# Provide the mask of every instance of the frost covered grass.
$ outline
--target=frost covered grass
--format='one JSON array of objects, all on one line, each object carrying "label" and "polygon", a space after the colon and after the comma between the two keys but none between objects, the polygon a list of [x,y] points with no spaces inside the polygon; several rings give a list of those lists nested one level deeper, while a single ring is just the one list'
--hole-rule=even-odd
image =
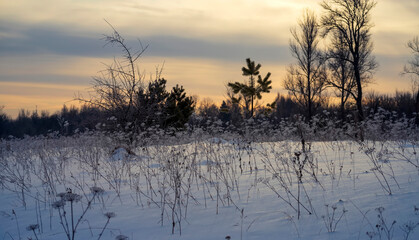
[{"label": "frost covered grass", "polygon": [[359,128],[336,129],[325,122],[322,126],[299,123],[269,131],[253,123],[244,128],[241,134],[225,132],[214,126],[211,131],[198,129],[168,135],[158,132],[141,135],[136,142],[124,142],[124,135],[95,132],[71,137],[42,137],[0,142],[0,239],[242,239],[419,239],[419,202],[418,133],[415,127],[400,121],[382,125],[385,120],[378,118],[362,125],[366,140],[360,141],[355,136]]}]

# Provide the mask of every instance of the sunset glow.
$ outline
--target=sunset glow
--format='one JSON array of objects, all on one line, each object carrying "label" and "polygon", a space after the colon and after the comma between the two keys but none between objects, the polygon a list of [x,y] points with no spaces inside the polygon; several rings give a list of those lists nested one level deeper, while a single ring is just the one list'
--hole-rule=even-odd
[{"label": "sunset glow", "polygon": [[[204,1],[188,0],[131,0],[127,1],[105,0],[66,0],[62,1],[48,0],[27,0],[7,1],[1,0],[0,5],[0,106],[4,106],[3,111],[15,118],[20,108],[31,110],[47,110],[51,113],[61,108],[63,104],[72,105],[78,102],[70,102],[78,92],[87,94],[92,78],[116,57],[120,56],[119,50],[108,46],[104,47],[103,34],[109,34],[111,30],[104,19],[110,22],[126,39],[134,49],[137,45],[137,38],[149,47],[140,62],[140,69],[148,76],[154,72],[157,66],[164,66],[163,77],[167,79],[169,87],[178,84],[183,85],[188,94],[198,96],[200,100],[209,97],[218,103],[225,98],[225,84],[230,81],[239,81],[243,79],[240,70],[248,57],[262,64],[262,73],[272,72],[273,90],[262,99],[267,102],[275,97],[277,93],[285,93],[282,84],[286,67],[294,61],[288,49],[289,40],[291,36],[289,29],[295,25],[304,8],[311,8],[320,16],[322,10],[318,0],[233,0],[229,1],[221,0]],[[374,51],[379,67],[369,88],[378,92],[393,93],[397,90],[410,90],[411,84],[409,77],[399,75],[411,55],[405,44],[416,35],[419,28],[419,0],[379,0],[372,14]]]}]

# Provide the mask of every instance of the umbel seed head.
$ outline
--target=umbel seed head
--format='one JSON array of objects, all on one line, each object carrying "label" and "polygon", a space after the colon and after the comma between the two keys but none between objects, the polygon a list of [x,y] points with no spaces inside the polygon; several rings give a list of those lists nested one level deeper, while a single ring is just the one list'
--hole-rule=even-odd
[{"label": "umbel seed head", "polygon": [[114,217],[117,215],[113,212],[108,212],[103,215],[109,219]]},{"label": "umbel seed head", "polygon": [[33,231],[39,228],[39,225],[37,224],[32,224],[28,226],[27,225],[26,230],[31,231]]},{"label": "umbel seed head", "polygon": [[96,194],[100,195],[98,194],[102,194],[104,193],[104,189],[100,188],[101,187],[93,186],[95,187],[91,187],[90,189],[92,193]]},{"label": "umbel seed head", "polygon": [[115,240],[128,240],[129,238],[127,236],[123,235],[119,235],[115,237]]}]

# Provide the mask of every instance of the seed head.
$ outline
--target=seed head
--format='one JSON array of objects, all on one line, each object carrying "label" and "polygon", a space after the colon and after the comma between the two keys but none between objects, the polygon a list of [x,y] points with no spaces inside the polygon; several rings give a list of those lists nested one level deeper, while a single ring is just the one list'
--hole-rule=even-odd
[{"label": "seed head", "polygon": [[60,193],[59,193],[55,196],[62,198],[66,195],[66,192],[62,192]]},{"label": "seed head", "polygon": [[108,212],[103,215],[109,219],[114,217],[117,215],[113,212]]},{"label": "seed head", "polygon": [[74,193],[69,192],[71,193],[66,193],[64,197],[62,198],[66,201],[71,202],[79,202],[81,200],[82,196]]},{"label": "seed head", "polygon": [[61,208],[65,206],[65,201],[62,199],[58,201],[54,201],[56,202],[52,203],[52,207],[56,209],[57,209]]},{"label": "seed head", "polygon": [[124,235],[119,235],[115,237],[115,240],[128,240],[128,237]]},{"label": "seed head", "polygon": [[379,208],[374,209],[380,213],[380,214],[384,212],[385,208],[383,207],[377,207]]},{"label": "seed head", "polygon": [[101,187],[93,186],[95,187],[91,187],[90,189],[93,194],[99,194],[97,195],[102,194],[104,193],[104,189],[100,188]]},{"label": "seed head", "polygon": [[39,225],[37,224],[32,224],[26,227],[27,232],[28,231],[33,231],[39,228]]}]

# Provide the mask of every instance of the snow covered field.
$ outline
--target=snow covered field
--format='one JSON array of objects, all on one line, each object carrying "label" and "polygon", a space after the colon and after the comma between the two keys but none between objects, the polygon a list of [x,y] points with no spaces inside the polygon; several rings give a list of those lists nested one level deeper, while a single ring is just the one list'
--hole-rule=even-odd
[{"label": "snow covered field", "polygon": [[311,239],[419,239],[419,171],[418,140],[389,140],[357,142],[352,140],[330,141],[289,141],[251,141],[237,137],[225,138],[209,137],[197,139],[180,144],[150,144],[129,149],[120,146],[116,141],[99,134],[83,134],[77,137],[45,138],[32,138],[0,142],[0,239],[73,239],[96,239]]}]

